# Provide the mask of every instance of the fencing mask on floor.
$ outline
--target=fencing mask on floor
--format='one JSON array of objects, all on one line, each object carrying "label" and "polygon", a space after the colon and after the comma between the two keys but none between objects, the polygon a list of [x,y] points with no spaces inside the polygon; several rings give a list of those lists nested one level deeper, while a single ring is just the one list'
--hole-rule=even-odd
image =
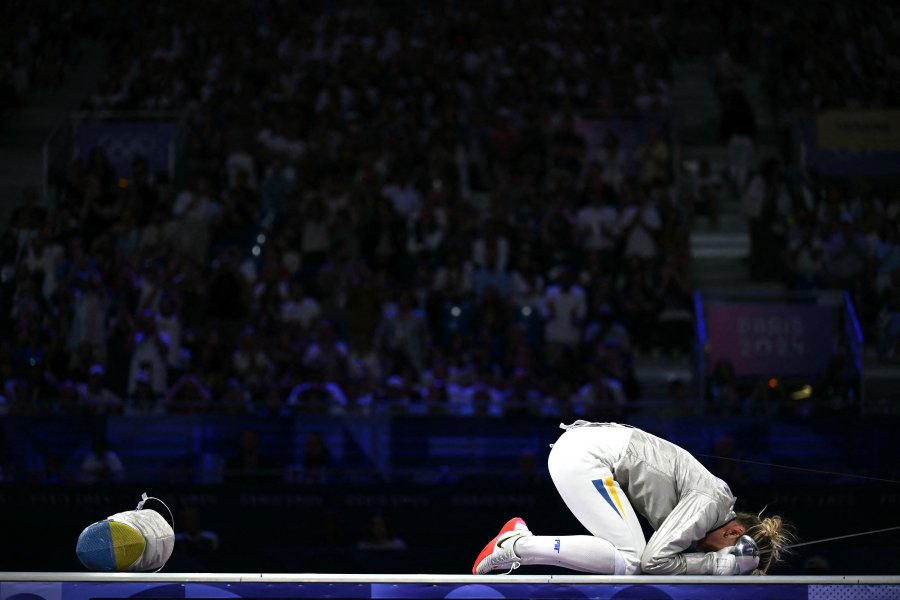
[{"label": "fencing mask on floor", "polygon": [[171,555],[174,547],[174,528],[157,511],[143,506],[149,500],[156,500],[165,507],[171,518],[171,512],[162,501],[143,494],[142,499],[135,510],[117,513],[86,527],[79,536],[76,547],[76,555],[88,570],[105,572],[124,571],[144,572],[161,570]]}]

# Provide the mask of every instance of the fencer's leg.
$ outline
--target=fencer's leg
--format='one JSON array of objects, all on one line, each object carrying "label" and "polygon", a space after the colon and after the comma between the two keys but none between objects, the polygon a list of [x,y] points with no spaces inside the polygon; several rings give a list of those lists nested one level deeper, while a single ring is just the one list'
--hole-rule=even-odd
[{"label": "fencer's leg", "polygon": [[603,538],[586,535],[572,535],[570,536],[534,536],[524,537],[516,541],[513,552],[520,557],[521,564],[526,565],[531,564],[552,565],[589,573],[620,575],[628,573],[625,557],[609,542]]},{"label": "fencer's leg", "polygon": [[609,468],[618,459],[630,434],[621,428],[584,427],[568,431],[555,443],[548,460],[549,473],[562,499],[573,514],[590,533],[608,544],[594,543],[591,549],[599,566],[619,565],[623,561],[625,574],[640,573],[640,558],[646,543],[637,515]]}]

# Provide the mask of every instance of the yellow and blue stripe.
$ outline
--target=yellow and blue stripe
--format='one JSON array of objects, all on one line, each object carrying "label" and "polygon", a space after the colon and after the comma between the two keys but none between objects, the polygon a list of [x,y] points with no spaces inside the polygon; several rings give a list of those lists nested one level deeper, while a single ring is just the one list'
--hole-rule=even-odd
[{"label": "yellow and blue stripe", "polygon": [[592,480],[593,484],[603,498],[618,515],[624,520],[625,516],[625,511],[622,505],[612,475],[601,479]]},{"label": "yellow and blue stripe", "polygon": [[130,525],[113,521],[102,521],[93,524],[85,529],[79,537],[76,548],[76,554],[81,561],[89,570],[107,572],[121,571],[127,569],[139,559],[145,548],[145,541],[142,535]]}]

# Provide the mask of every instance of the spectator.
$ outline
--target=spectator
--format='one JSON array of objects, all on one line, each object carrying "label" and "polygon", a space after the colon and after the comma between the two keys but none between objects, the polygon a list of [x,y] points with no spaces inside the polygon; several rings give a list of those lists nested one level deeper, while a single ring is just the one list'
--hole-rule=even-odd
[{"label": "spectator", "polygon": [[[694,216],[699,214],[708,216],[710,226],[714,229],[718,228],[719,224],[720,206],[723,200],[725,192],[724,183],[718,170],[713,168],[709,160],[703,157],[697,164],[697,168],[689,171],[689,214],[692,221]],[[746,180],[748,173],[745,172],[741,179]]]},{"label": "spectator", "polygon": [[239,436],[236,452],[226,460],[224,482],[232,484],[264,484],[276,482],[281,479],[281,473],[272,460],[261,453],[259,435],[258,431],[251,429],[244,429]]},{"label": "spectator", "polygon": [[882,293],[877,322],[877,345],[880,357],[885,361],[896,362],[900,356],[900,269],[896,269],[892,272],[889,285]]},{"label": "spectator", "polygon": [[602,265],[606,268],[610,268],[614,265],[619,239],[619,217],[618,212],[605,197],[606,192],[602,186],[592,190],[591,198],[588,204],[579,210],[576,217],[576,224],[578,235],[583,247],[586,251],[598,253]]},{"label": "spectator", "polygon": [[258,332],[251,326],[246,326],[242,333],[237,347],[232,355],[231,368],[236,375],[249,387],[255,390],[259,388],[274,375],[275,368],[265,348],[260,342]]},{"label": "spectator", "polygon": [[212,394],[196,374],[192,373],[186,373],[180,377],[168,391],[165,398],[166,412],[170,414],[202,414],[208,412],[212,407]]},{"label": "spectator", "polygon": [[177,569],[183,572],[205,572],[213,568],[216,563],[215,559],[220,547],[220,537],[215,531],[203,528],[203,514],[200,508],[193,506],[186,506],[179,512],[178,519],[179,530],[175,534],[175,548],[172,559],[167,563],[170,568]]},{"label": "spectator", "polygon": [[427,264],[433,264],[437,259],[437,255],[445,241],[446,231],[446,215],[437,207],[428,202],[423,209],[415,214],[408,221],[406,249],[408,254],[414,257],[421,256]]},{"label": "spectator", "polygon": [[56,397],[50,410],[51,414],[69,417],[76,417],[84,414],[85,410],[84,392],[83,387],[78,385],[69,378],[60,382],[57,392]]},{"label": "spectator", "polygon": [[296,412],[300,414],[318,415],[341,414],[345,409],[348,403],[348,399],[338,383],[326,371],[321,364],[311,364],[308,370],[307,378],[292,389],[285,403]]},{"label": "spectator", "polygon": [[650,127],[647,132],[646,139],[637,152],[636,159],[640,166],[639,182],[644,186],[659,181],[670,182],[669,148],[662,136],[661,131],[656,127]]},{"label": "spectator", "polygon": [[572,408],[574,416],[588,420],[599,421],[620,421],[626,416],[627,403],[622,382],[613,377],[605,366],[597,364],[591,369],[592,373],[590,380],[580,387],[572,399]]},{"label": "spectator", "polygon": [[231,416],[240,416],[253,414],[254,410],[253,398],[251,396],[238,379],[234,377],[230,377],[225,382],[224,390],[216,404],[224,415]]},{"label": "spectator", "polygon": [[586,325],[584,335],[584,345],[589,346],[597,344],[615,343],[625,354],[631,351],[631,338],[630,334],[624,325],[616,320],[612,308],[609,304],[605,303],[597,307],[591,321]]},{"label": "spectator", "polygon": [[421,195],[415,183],[414,171],[403,172],[397,167],[389,176],[387,184],[381,190],[382,197],[389,202],[395,212],[402,217],[407,218],[419,212],[422,202]]},{"label": "spectator", "polygon": [[853,217],[847,213],[843,213],[840,217],[840,221],[835,230],[826,240],[825,245],[827,272],[829,287],[836,288],[847,288],[864,274],[869,256],[869,248],[864,237],[855,229]]},{"label": "spectator", "polygon": [[24,261],[26,267],[29,272],[40,283],[40,287],[43,297],[48,300],[55,296],[58,286],[57,273],[63,260],[64,254],[64,248],[54,238],[51,229],[46,227],[34,235],[29,242]]},{"label": "spectator", "polygon": [[303,209],[302,222],[302,228],[300,237],[301,247],[302,272],[310,279],[315,276],[326,261],[327,253],[331,247],[331,242],[329,230],[329,219],[326,207],[320,195],[314,195],[307,199]]},{"label": "spectator", "polygon": [[528,415],[545,416],[558,416],[562,414],[558,405],[554,401],[545,402],[546,397],[542,397],[531,374],[523,368],[517,368],[513,374],[510,382],[503,391],[504,416],[524,416]]},{"label": "spectator", "polygon": [[395,534],[392,526],[387,517],[381,514],[374,514],[368,520],[361,536],[357,544],[357,548],[361,550],[402,550],[406,549],[406,542]]},{"label": "spectator", "polygon": [[707,414],[722,415],[740,414],[742,410],[742,395],[733,364],[729,361],[720,361],[713,366],[712,376],[708,379],[707,402],[708,406]]},{"label": "spectator", "polygon": [[221,205],[214,199],[211,185],[208,179],[202,177],[197,179],[192,190],[184,190],[177,195],[172,210],[173,219],[178,223],[179,236],[173,239],[180,245],[176,249],[198,264],[205,264],[210,246],[212,232],[209,224],[221,215]]},{"label": "spectator", "polygon": [[162,293],[159,302],[157,322],[160,333],[165,336],[169,343],[168,350],[166,354],[166,362],[169,370],[174,373],[178,373],[183,368],[184,356],[182,345],[183,332],[184,328],[180,314],[177,298],[175,294],[167,290]]},{"label": "spectator", "polygon": [[282,301],[280,311],[281,320],[287,324],[297,323],[303,331],[307,331],[322,312],[318,301],[308,293],[306,288],[301,280],[292,280],[289,285],[289,291],[286,299]]},{"label": "spectator", "polygon": [[87,413],[97,416],[103,416],[121,414],[123,410],[123,400],[104,385],[105,369],[101,364],[93,364],[89,370],[88,379],[84,389],[84,402]]},{"label": "spectator", "polygon": [[739,194],[744,191],[755,155],[756,119],[750,104],[742,90],[735,87],[730,87],[720,92],[721,115],[720,120],[720,134],[726,144],[729,158],[729,173],[732,186]]},{"label": "spectator", "polygon": [[542,304],[545,319],[544,336],[548,360],[551,365],[558,365],[575,351],[580,341],[580,329],[586,315],[587,307],[585,291],[574,280],[574,275],[570,268],[564,268],[560,273],[558,283],[549,285],[545,288]]},{"label": "spectator", "polygon": [[323,435],[318,432],[311,432],[305,437],[302,463],[301,469],[297,475],[292,475],[298,483],[311,484],[323,484],[336,481],[339,475],[332,451]]},{"label": "spectator", "polygon": [[689,393],[689,387],[687,382],[682,378],[677,377],[672,379],[668,382],[666,404],[658,414],[662,417],[667,418],[697,417],[697,411],[693,405]]},{"label": "spectator", "polygon": [[375,332],[375,346],[387,355],[389,363],[393,364],[395,370],[409,363],[418,373],[424,368],[426,357],[430,344],[430,338],[424,316],[421,311],[413,307],[411,295],[407,292],[401,292],[395,303],[390,303],[385,306],[382,318]]},{"label": "spectator", "polygon": [[757,280],[781,279],[782,273],[785,228],[784,223],[791,206],[791,199],[782,179],[781,169],[776,160],[768,160],[763,165],[760,171],[753,177],[742,196],[742,214],[748,219],[750,234],[750,246],[749,265],[751,276]]},{"label": "spectator", "polygon": [[612,190],[619,191],[624,181],[627,170],[627,166],[625,156],[621,146],[621,142],[618,136],[611,129],[607,129],[603,137],[602,146],[596,158],[597,163],[602,166],[602,181],[605,186]]},{"label": "spectator", "polygon": [[645,260],[653,260],[657,258],[658,248],[656,237],[662,226],[662,221],[657,206],[653,203],[644,190],[636,189],[626,186],[624,196],[626,202],[619,216],[619,221],[617,226],[623,241],[623,254],[624,258],[635,257]]},{"label": "spectator", "polygon": [[133,349],[129,374],[128,392],[133,395],[137,387],[139,378],[143,375],[155,394],[160,395],[164,393],[167,388],[168,380],[168,354],[170,350],[170,341],[167,335],[158,329],[158,315],[151,309],[144,309],[136,323],[136,331],[133,337]]},{"label": "spectator", "polygon": [[816,225],[811,216],[800,220],[799,231],[795,233],[795,237],[788,242],[788,262],[789,284],[792,288],[800,290],[824,288],[826,281],[826,257],[824,247],[816,229]]},{"label": "spectator", "polygon": [[81,462],[80,469],[80,481],[87,484],[120,483],[124,480],[125,472],[124,465],[116,452],[111,448],[106,440],[102,438],[95,438],[91,444],[90,451]]},{"label": "spectator", "polygon": [[154,391],[148,373],[139,370],[134,379],[134,389],[128,396],[123,409],[123,415],[130,417],[156,417],[166,414],[166,407],[162,394]]},{"label": "spectator", "polygon": [[72,322],[68,338],[68,347],[70,351],[74,351],[84,346],[88,347],[93,357],[100,360],[105,360],[105,328],[104,315],[107,309],[106,291],[99,273],[91,271],[83,271],[69,288],[72,294],[71,305],[73,311]]},{"label": "spectator", "polygon": [[243,321],[247,314],[249,301],[249,290],[242,275],[239,270],[239,253],[233,246],[221,250],[218,258],[215,262],[213,272],[209,275],[205,301],[208,308],[206,315],[210,319],[211,323],[220,327],[228,343],[233,342],[237,337]]},{"label": "spectator", "polygon": [[675,258],[670,256],[664,263],[661,272],[661,280],[656,302],[660,308],[657,316],[658,336],[658,342],[664,352],[686,354],[690,351],[690,344],[693,337],[693,327],[694,321],[692,289],[684,268]]},{"label": "spectator", "polygon": [[655,332],[654,325],[657,319],[659,307],[657,301],[658,287],[651,271],[646,263],[637,257],[633,257],[626,262],[622,275],[616,283],[623,324],[632,336],[636,347],[647,353],[654,344]]}]

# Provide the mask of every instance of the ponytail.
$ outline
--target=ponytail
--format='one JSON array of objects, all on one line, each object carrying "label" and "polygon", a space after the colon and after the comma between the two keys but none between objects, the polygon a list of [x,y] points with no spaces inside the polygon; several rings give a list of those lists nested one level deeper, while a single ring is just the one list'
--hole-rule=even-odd
[{"label": "ponytail", "polygon": [[789,552],[788,547],[796,541],[795,528],[777,515],[765,518],[749,513],[737,513],[737,520],[745,527],[745,534],[749,536],[755,541],[760,554],[760,560],[758,568],[752,574],[759,575],[765,574],[770,568],[781,560],[782,555]]}]

